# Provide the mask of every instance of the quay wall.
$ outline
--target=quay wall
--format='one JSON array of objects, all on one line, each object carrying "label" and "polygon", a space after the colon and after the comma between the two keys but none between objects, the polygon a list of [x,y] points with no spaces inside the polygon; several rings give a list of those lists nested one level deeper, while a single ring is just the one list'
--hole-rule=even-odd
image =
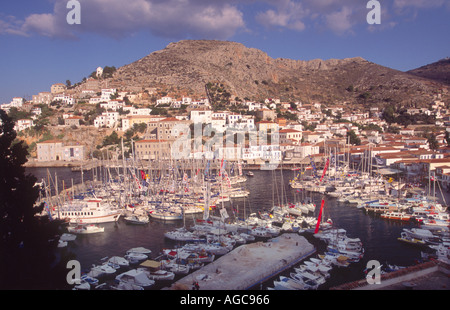
[{"label": "quay wall", "polygon": [[[427,281],[426,278],[433,274],[442,274],[444,278],[450,279],[450,265],[439,261],[430,261],[425,263],[419,264],[401,269],[396,271],[381,275],[379,284],[368,284],[367,280],[365,279],[343,284],[330,289],[333,290],[381,290],[398,289],[402,287],[406,290],[408,288],[407,284],[413,283],[419,286],[421,281]],[[434,285],[431,283],[426,286]],[[447,280],[447,281],[450,286],[450,281]],[[439,283],[435,283],[436,287]]]},{"label": "quay wall", "polygon": [[190,290],[194,281],[198,282],[200,290],[246,290],[256,286],[283,271],[316,252],[314,246],[308,242],[305,238],[297,234],[291,233],[286,233],[270,240],[266,242],[258,242],[242,245],[222,256],[213,262],[177,281],[168,289],[175,290]]}]

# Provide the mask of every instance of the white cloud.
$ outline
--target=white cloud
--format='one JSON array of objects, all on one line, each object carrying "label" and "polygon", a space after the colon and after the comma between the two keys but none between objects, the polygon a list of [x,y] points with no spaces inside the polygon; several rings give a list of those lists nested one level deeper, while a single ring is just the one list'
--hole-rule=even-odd
[{"label": "white cloud", "polygon": [[[340,34],[353,33],[357,27],[367,27],[366,16],[368,12],[366,5],[367,1],[357,0],[192,0],[78,0],[81,4],[81,25],[67,25],[66,18],[69,11],[66,7],[68,0],[51,0],[54,4],[53,12],[41,14],[32,14],[20,20],[10,16],[0,16],[0,34],[29,35],[35,34],[50,37],[75,38],[84,33],[94,33],[116,38],[126,37],[139,32],[147,31],[155,35],[170,39],[229,39],[240,31],[249,31],[244,18],[254,18],[258,24],[267,28],[288,29],[299,32],[308,29],[328,30]],[[450,0],[403,0],[381,1],[383,26],[376,29],[387,29],[417,15],[419,10],[446,7],[450,10]],[[256,6],[259,11],[251,12]]]},{"label": "white cloud", "polygon": [[330,29],[336,33],[341,34],[345,33],[351,30],[351,29],[354,24],[354,23],[351,18],[352,13],[353,13],[351,9],[347,7],[343,7],[340,11],[331,13],[327,15],[326,16],[326,21],[327,25]]},{"label": "white cloud", "polygon": [[207,38],[226,39],[232,36],[239,30],[245,28],[242,11],[224,1],[186,0],[169,0],[165,1],[157,0],[79,0],[81,7],[81,25],[67,25],[66,17],[70,10],[66,8],[67,0],[55,0],[54,11],[51,13],[30,15],[23,20],[20,25],[12,25],[6,21],[2,21],[14,29],[19,30],[27,34],[35,34],[52,37],[74,37],[84,32],[97,33],[118,38],[130,35],[142,31],[149,31],[154,34],[172,38],[203,37]]},{"label": "white cloud", "polygon": [[273,27],[271,26],[286,28],[294,30],[301,31],[305,29],[305,25],[302,20],[307,15],[307,11],[304,9],[302,4],[289,0],[284,0],[275,2],[276,10],[270,9],[266,10],[265,12],[261,12],[256,15],[256,19],[259,23],[268,27]]},{"label": "white cloud", "polygon": [[446,0],[394,0],[394,7],[399,8],[411,7],[420,8],[427,8],[440,7],[446,2],[450,2]]}]

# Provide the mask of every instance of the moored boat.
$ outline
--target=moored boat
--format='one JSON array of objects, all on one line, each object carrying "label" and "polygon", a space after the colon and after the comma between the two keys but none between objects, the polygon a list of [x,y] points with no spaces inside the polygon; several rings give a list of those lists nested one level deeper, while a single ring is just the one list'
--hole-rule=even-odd
[{"label": "moored boat", "polygon": [[381,215],[382,218],[387,219],[397,220],[404,221],[408,221],[412,219],[412,217],[411,215],[404,212],[393,211],[389,211],[382,214]]},{"label": "moored boat", "polygon": [[104,232],[104,227],[100,227],[96,225],[92,224],[88,224],[90,225],[79,225],[71,227],[68,227],[67,229],[70,233],[79,234],[90,234]]}]

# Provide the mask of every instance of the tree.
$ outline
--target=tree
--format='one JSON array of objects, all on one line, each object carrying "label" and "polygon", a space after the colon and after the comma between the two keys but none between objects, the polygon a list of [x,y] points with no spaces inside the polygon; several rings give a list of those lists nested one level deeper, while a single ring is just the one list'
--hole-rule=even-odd
[{"label": "tree", "polygon": [[360,139],[353,130],[351,130],[347,132],[347,137],[350,137],[350,144],[355,145],[359,145],[361,144],[361,140]]},{"label": "tree", "polygon": [[428,144],[430,149],[435,150],[437,150],[439,148],[439,144],[437,140],[435,135],[431,133],[427,134],[425,136],[427,139]]},{"label": "tree", "polygon": [[447,130],[445,133],[445,139],[448,147],[449,145],[450,147],[450,134]]},{"label": "tree", "polygon": [[49,242],[58,233],[59,221],[52,221],[46,216],[34,216],[43,210],[44,205],[35,206],[39,193],[39,189],[35,184],[37,180],[34,176],[25,173],[24,165],[27,160],[28,151],[25,143],[16,141],[16,133],[13,128],[15,123],[4,111],[0,109],[0,254],[0,289],[42,289],[51,288],[51,268],[54,258],[51,254],[56,247],[56,242]]}]

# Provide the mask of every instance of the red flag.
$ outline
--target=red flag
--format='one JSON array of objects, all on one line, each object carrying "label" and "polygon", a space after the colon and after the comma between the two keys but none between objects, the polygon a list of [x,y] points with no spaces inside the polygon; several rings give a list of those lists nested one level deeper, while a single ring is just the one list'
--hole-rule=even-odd
[{"label": "red flag", "polygon": [[142,170],[140,170],[142,180],[145,180],[146,178],[145,172]]},{"label": "red flag", "polygon": [[219,176],[221,176],[222,170],[224,159],[222,159],[220,168],[219,172]]},{"label": "red flag", "polygon": [[320,180],[321,183],[326,173],[329,163],[329,159],[327,159],[326,165],[325,165],[322,176]]},{"label": "red flag", "polygon": [[322,215],[323,208],[324,204],[324,199],[322,199],[321,207],[320,210],[317,223],[316,226],[314,234],[315,232],[315,234],[318,233],[321,219]]}]

